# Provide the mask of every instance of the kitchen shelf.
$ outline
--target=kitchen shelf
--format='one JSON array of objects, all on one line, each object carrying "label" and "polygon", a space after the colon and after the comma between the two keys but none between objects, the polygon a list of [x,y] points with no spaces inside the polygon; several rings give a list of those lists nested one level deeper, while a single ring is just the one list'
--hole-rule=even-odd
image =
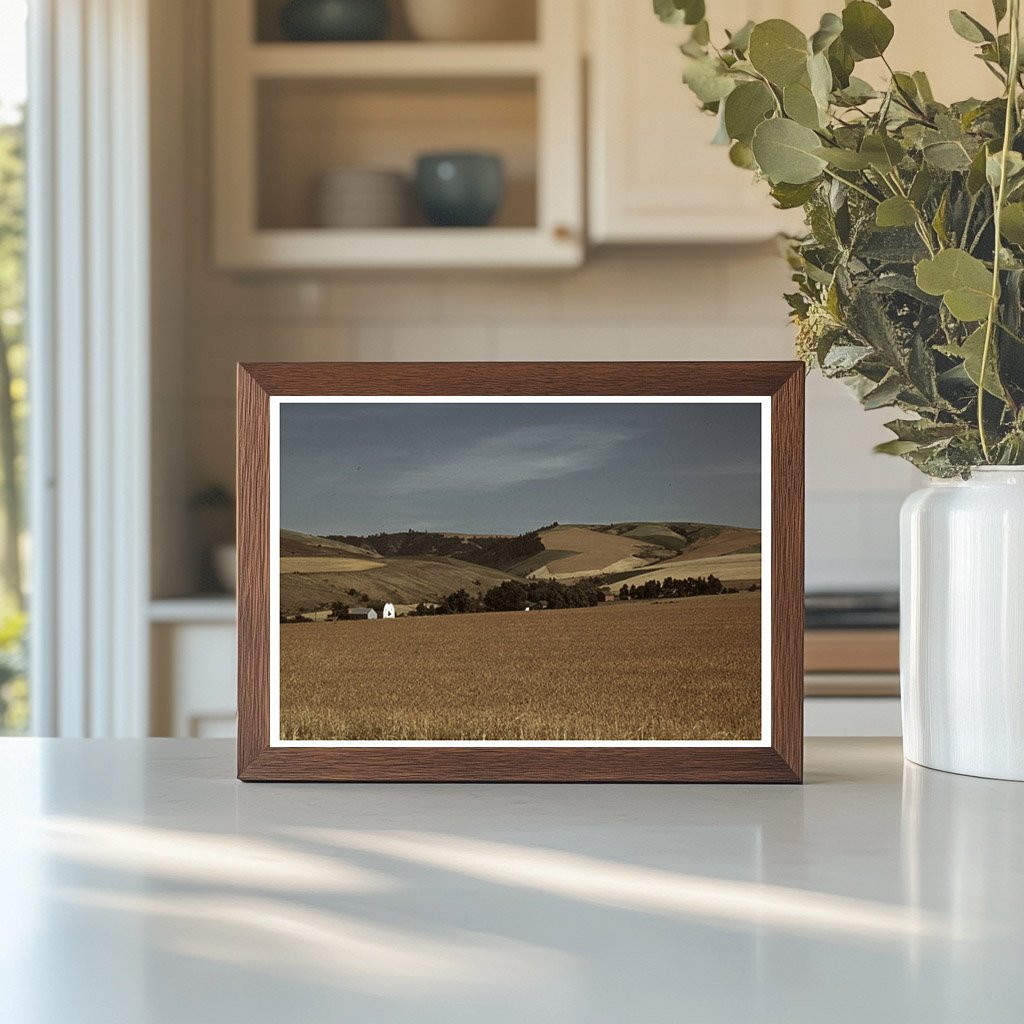
[{"label": "kitchen shelf", "polygon": [[261,230],[240,239],[237,249],[226,243],[220,250],[221,264],[229,269],[270,268],[305,270],[327,267],[338,268],[388,267],[412,269],[429,266],[442,266],[454,268],[503,267],[516,268],[577,266],[579,262],[575,239],[570,236],[548,240],[530,228],[479,228],[469,229],[413,228],[373,231],[330,230],[313,228],[294,230]]},{"label": "kitchen shelf", "polygon": [[400,78],[442,75],[446,77],[473,76],[481,77],[539,75],[544,71],[545,50],[535,43],[479,43],[441,44],[414,42],[375,43],[280,43],[251,45],[241,58],[254,78],[292,77],[297,78]]},{"label": "kitchen shelf", "polygon": [[[220,0],[211,7],[214,102],[212,121],[214,258],[220,267],[237,271],[360,268],[565,268],[581,265],[584,255],[582,125],[582,69],[578,4],[558,0],[537,1],[537,39],[523,42],[433,43],[401,40],[358,43],[300,43],[268,41],[256,31],[257,6],[250,0]],[[342,231],[316,225],[314,196],[322,175],[338,167],[363,167],[402,172],[411,180],[418,155],[450,149],[499,153],[506,168],[506,197],[492,226],[470,229],[432,228],[412,209],[405,227]]]}]

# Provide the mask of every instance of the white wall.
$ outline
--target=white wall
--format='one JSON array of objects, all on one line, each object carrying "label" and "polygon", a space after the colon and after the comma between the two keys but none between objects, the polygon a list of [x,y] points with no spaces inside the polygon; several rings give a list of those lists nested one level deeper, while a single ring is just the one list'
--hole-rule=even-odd
[{"label": "white wall", "polygon": [[[722,359],[792,359],[792,336],[782,298],[789,272],[773,246],[669,248],[596,252],[586,267],[572,273],[408,273],[240,277],[215,271],[209,259],[207,84],[202,0],[185,0],[186,90],[180,124],[166,123],[159,130],[182,133],[181,167],[163,170],[169,181],[184,182],[184,371],[181,382],[156,391],[181,412],[180,427],[164,425],[166,436],[156,441],[171,450],[178,439],[183,443],[188,487],[233,479],[234,363],[247,360]],[[871,446],[886,437],[883,414],[866,415],[839,384],[808,380],[808,589],[894,587],[897,583],[897,511],[904,495],[916,485],[916,472],[897,460],[871,455]]]}]

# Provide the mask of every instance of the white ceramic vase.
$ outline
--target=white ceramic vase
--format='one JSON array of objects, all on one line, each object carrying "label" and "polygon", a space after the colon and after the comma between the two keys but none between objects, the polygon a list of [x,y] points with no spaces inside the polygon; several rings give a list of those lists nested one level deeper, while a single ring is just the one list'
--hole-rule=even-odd
[{"label": "white ceramic vase", "polygon": [[904,751],[908,759],[923,766],[961,774],[1024,781],[1024,467],[984,467],[976,470],[970,480],[938,481],[908,497],[901,514],[901,674]]}]

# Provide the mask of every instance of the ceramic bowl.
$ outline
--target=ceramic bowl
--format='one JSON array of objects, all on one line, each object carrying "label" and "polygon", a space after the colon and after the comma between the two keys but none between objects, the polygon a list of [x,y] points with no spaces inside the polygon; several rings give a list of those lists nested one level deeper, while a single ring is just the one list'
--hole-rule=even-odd
[{"label": "ceramic bowl", "polygon": [[387,28],[388,18],[387,0],[292,0],[282,9],[281,20],[282,28],[286,38],[293,41],[368,41],[382,38]]},{"label": "ceramic bowl", "polygon": [[405,176],[396,172],[369,168],[344,167],[330,170],[321,176],[316,197],[316,223],[322,228],[354,229],[398,228],[406,224],[408,203],[408,185]]},{"label": "ceramic bowl", "polygon": [[468,227],[481,227],[491,222],[497,213],[504,196],[504,173],[502,159],[494,154],[478,152],[448,152],[422,155],[417,162],[416,185],[417,195],[428,220],[435,226]]}]

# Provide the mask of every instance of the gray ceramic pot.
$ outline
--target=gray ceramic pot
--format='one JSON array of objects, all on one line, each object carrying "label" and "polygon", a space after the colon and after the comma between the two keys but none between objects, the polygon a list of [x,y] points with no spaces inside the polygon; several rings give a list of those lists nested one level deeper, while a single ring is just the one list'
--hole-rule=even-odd
[{"label": "gray ceramic pot", "polygon": [[283,9],[281,16],[282,29],[287,39],[294,41],[366,41],[381,39],[387,30],[388,15],[387,0],[291,0]]},{"label": "gray ceramic pot", "polygon": [[417,192],[426,217],[434,226],[477,227],[488,225],[497,213],[504,195],[504,175],[502,159],[497,155],[478,152],[449,152],[423,155],[418,161],[416,179]]}]

